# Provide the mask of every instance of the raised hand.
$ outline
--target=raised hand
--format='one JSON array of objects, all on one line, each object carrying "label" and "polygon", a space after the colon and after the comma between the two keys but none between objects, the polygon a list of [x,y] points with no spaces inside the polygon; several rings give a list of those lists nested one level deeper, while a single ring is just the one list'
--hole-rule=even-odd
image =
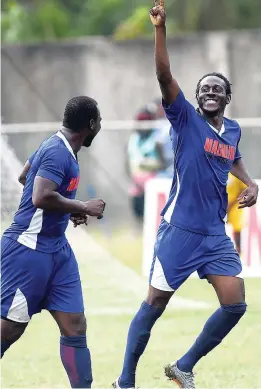
[{"label": "raised hand", "polygon": [[164,26],[166,21],[165,4],[164,0],[155,0],[155,5],[154,7],[150,9],[150,18],[152,23],[155,27],[159,27]]}]

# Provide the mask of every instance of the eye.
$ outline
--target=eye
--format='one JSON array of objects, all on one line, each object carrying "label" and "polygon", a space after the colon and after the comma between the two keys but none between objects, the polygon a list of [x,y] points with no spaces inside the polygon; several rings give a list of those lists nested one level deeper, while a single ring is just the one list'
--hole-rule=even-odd
[{"label": "eye", "polygon": [[221,86],[217,85],[213,87],[213,90],[218,93],[220,93],[224,92],[223,88]]},{"label": "eye", "polygon": [[209,89],[209,87],[208,86],[204,86],[201,88],[201,92],[204,93],[208,91]]}]

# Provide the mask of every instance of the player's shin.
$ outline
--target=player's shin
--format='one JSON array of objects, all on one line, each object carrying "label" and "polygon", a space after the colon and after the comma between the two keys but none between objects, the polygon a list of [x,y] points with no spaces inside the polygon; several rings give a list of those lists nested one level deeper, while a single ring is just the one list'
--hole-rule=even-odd
[{"label": "player's shin", "polygon": [[241,303],[239,304],[227,305],[223,305],[209,318],[204,327],[203,330],[192,347],[190,349],[177,363],[178,367],[181,371],[187,372],[191,372],[196,364],[202,357],[206,355],[218,345],[220,344],[225,337],[229,333],[242,317],[246,311],[246,307],[247,307],[245,303]]},{"label": "player's shin", "polygon": [[150,305],[145,302],[143,302],[139,310],[132,321],[129,330],[126,349],[123,368],[122,373],[119,380],[119,386],[122,388],[131,388],[135,386],[135,378],[136,370],[139,359],[143,353],[148,343],[150,336],[151,330],[157,319],[161,316],[164,311],[156,306]]},{"label": "player's shin", "polygon": [[90,352],[87,346],[86,335],[81,335],[79,336],[73,336],[69,337],[61,336],[60,343],[60,349],[61,359],[64,367],[67,373],[72,388],[90,388],[93,380],[92,376],[91,359]]}]

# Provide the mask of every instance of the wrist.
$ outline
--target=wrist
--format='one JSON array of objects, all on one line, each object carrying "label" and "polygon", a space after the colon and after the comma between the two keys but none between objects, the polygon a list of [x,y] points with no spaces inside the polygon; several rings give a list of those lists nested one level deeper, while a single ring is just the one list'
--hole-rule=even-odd
[{"label": "wrist", "polygon": [[253,180],[249,183],[248,187],[258,188],[256,187],[258,187],[257,183]]},{"label": "wrist", "polygon": [[165,31],[166,29],[166,24],[165,23],[162,25],[154,25],[155,29],[156,30],[160,30]]}]

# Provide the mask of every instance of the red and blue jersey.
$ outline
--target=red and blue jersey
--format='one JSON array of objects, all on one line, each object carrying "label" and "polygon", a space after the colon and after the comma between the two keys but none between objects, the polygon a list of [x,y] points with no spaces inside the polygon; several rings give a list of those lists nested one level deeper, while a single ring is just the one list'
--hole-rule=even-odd
[{"label": "red and blue jersey", "polygon": [[43,142],[39,148],[30,159],[31,167],[28,173],[21,201],[18,210],[15,215],[12,225],[4,232],[4,236],[11,238],[28,247],[34,250],[50,253],[60,250],[63,245],[67,243],[65,232],[69,222],[70,214],[66,214],[38,209],[32,204],[32,196],[35,177],[38,176],[48,179],[56,183],[58,187],[57,192],[67,199],[75,199],[77,189],[79,182],[79,167],[77,159],[69,143],[60,131]]},{"label": "red and blue jersey", "polygon": [[220,133],[205,120],[185,98],[181,90],[175,101],[170,106],[163,102],[166,115],[172,126],[171,135],[172,144],[175,158],[174,165],[175,170],[169,199],[161,214],[167,222],[177,227],[193,232],[209,235],[225,235],[225,224],[228,204],[226,187],[229,173],[235,160],[241,157],[238,147],[241,135],[241,129],[237,122],[225,118]]}]

